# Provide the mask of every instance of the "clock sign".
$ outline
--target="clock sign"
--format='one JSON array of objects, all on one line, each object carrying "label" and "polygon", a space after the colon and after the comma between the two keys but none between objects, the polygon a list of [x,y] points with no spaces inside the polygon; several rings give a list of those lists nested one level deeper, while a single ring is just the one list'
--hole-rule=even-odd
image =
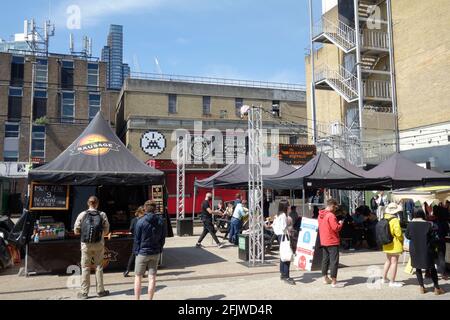
[{"label": "clock sign", "polygon": [[153,157],[155,157],[163,153],[166,147],[166,141],[164,135],[159,132],[155,131],[148,131],[142,135],[141,142],[141,147],[144,152],[149,155]]}]

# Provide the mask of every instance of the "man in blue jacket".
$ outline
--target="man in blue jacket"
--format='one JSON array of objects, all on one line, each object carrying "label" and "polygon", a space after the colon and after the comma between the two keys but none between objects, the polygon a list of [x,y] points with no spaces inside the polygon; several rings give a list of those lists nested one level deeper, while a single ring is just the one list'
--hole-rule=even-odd
[{"label": "man in blue jacket", "polygon": [[152,201],[147,201],[144,206],[146,215],[138,221],[135,228],[134,245],[134,250],[136,255],[135,266],[135,284],[134,288],[136,301],[140,299],[142,278],[147,270],[149,282],[148,293],[149,300],[152,300],[154,295],[157,269],[159,258],[165,243],[166,231],[163,218],[156,213],[156,202]]}]

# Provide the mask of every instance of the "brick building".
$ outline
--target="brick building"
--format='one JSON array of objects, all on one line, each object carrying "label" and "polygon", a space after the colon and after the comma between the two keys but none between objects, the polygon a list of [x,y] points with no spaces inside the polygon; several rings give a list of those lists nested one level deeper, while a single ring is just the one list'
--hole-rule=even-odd
[{"label": "brick building", "polygon": [[[82,57],[70,55],[51,54],[45,56],[22,55],[11,53],[0,53],[0,163],[7,165],[29,161],[30,132],[30,123],[31,105],[33,105],[32,151],[31,158],[34,163],[42,164],[53,160],[78,137],[95,114],[100,111],[114,123],[114,106],[118,92],[110,92],[106,90],[106,83],[105,64],[95,59],[87,59]],[[24,189],[25,179],[16,179],[12,192],[23,193]],[[34,85],[33,103],[31,100],[32,85]],[[34,64],[34,80],[32,82],[33,66]]]},{"label": "brick building", "polygon": [[[241,118],[240,110],[243,105],[262,106],[265,111],[263,117],[263,128],[279,130],[279,139],[273,143],[267,143],[267,155],[275,155],[279,144],[307,144],[305,90],[303,86],[284,84],[276,84],[193,77],[181,77],[165,75],[137,75],[126,80],[118,99],[116,113],[116,126],[117,134],[137,157],[150,165],[166,172],[166,183],[169,194],[169,212],[174,211],[174,204],[170,200],[176,194],[176,167],[172,160],[172,154],[176,148],[176,129],[183,129],[190,133],[192,139],[189,150],[192,162],[187,165],[186,178],[186,212],[190,212],[194,180],[207,177],[225,165],[229,159],[246,152],[245,131],[248,127],[247,122]],[[223,163],[207,163],[203,153],[209,142],[204,133],[212,129],[222,133],[223,145],[227,145],[226,139],[232,139],[235,147],[231,149],[223,148]],[[227,135],[227,130],[236,130],[236,136]],[[195,127],[201,123],[201,129]],[[269,141],[273,137],[269,132]]]}]

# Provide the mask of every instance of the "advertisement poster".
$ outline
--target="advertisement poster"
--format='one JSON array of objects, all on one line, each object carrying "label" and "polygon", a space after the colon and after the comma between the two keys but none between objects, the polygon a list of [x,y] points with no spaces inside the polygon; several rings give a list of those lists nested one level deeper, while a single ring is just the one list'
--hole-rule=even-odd
[{"label": "advertisement poster", "polygon": [[318,221],[314,219],[304,218],[303,217],[302,221],[297,245],[296,254],[294,262],[296,267],[300,270],[305,271],[311,271],[315,249],[316,242],[318,233]]}]

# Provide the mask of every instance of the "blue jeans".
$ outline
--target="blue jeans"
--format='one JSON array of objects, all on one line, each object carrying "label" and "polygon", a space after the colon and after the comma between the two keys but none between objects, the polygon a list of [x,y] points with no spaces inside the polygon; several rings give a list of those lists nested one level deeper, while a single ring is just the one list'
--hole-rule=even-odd
[{"label": "blue jeans", "polygon": [[238,235],[241,229],[241,224],[242,224],[241,220],[233,217],[232,216],[230,224],[229,239],[230,242],[236,244],[237,246],[238,242]]}]

